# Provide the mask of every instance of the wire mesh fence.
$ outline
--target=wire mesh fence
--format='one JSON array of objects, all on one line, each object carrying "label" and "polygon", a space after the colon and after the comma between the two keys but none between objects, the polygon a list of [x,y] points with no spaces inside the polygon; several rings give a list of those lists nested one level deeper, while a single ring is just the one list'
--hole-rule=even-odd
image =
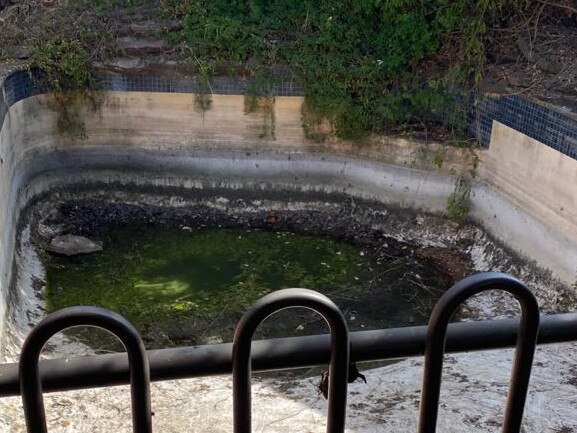
[{"label": "wire mesh fence", "polygon": [[[559,111],[543,104],[518,96],[505,95],[497,96],[476,95],[463,100],[467,114],[467,133],[477,140],[482,147],[489,148],[493,121],[497,121],[518,131],[572,158],[577,159],[577,117]],[[184,93],[195,93],[205,90],[196,78],[171,78],[149,75],[127,75],[107,73],[98,75],[98,79],[104,90],[121,91]],[[46,92],[46,87],[41,85],[37,71],[20,70],[8,74],[4,80],[0,97],[0,122],[2,122],[7,112],[8,107],[25,98]],[[236,94],[244,94],[251,89],[251,80],[247,78],[212,77],[210,81],[210,91],[215,94],[231,95]],[[278,77],[271,88],[272,96],[301,96],[305,93],[302,84],[289,77]]]}]

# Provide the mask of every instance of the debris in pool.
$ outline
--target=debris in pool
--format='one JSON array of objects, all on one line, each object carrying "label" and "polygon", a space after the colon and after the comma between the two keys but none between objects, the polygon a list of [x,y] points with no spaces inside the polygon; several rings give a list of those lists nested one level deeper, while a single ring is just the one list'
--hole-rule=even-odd
[{"label": "debris in pool", "polygon": [[267,214],[266,220],[267,224],[272,225],[276,224],[279,220],[279,216],[278,213],[272,210],[269,210]]},{"label": "debris in pool", "polygon": [[362,379],[365,383],[366,385],[367,381],[365,375],[364,375],[359,371],[357,366],[356,363],[352,362],[349,364],[348,377],[348,383],[352,383],[358,379]]},{"label": "debris in pool", "polygon": [[57,236],[52,239],[46,249],[50,252],[56,254],[68,256],[72,256],[84,254],[88,254],[100,251],[102,251],[102,243],[93,241],[85,237],[69,234],[67,235]]}]

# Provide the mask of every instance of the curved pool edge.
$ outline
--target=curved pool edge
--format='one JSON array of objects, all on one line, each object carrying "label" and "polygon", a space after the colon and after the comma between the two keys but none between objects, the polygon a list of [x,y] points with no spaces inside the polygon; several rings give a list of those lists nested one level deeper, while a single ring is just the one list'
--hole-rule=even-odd
[{"label": "curved pool edge", "polygon": [[[142,95],[114,93],[113,102],[87,124],[88,139],[72,143],[55,134],[54,115],[43,102],[44,96],[31,97],[16,103],[8,111],[0,135],[0,191],[3,205],[0,209],[0,289],[3,299],[0,303],[0,316],[5,317],[7,295],[13,276],[18,223],[21,211],[32,199],[53,188],[81,183],[126,184],[192,188],[213,187],[261,190],[272,187],[293,191],[339,194],[440,214],[446,211],[447,199],[454,189],[456,176],[447,173],[415,169],[407,165],[393,165],[373,157],[352,157],[337,146],[334,154],[313,145],[303,137],[300,116],[290,112],[280,124],[275,141],[259,140],[252,128],[259,118],[248,119],[238,112],[239,119],[227,121],[224,133],[219,126],[242,102],[242,98],[229,96],[214,120],[199,122],[198,113],[189,114],[184,95],[172,95],[155,100],[153,94]],[[549,226],[488,184],[477,181],[472,186],[470,216],[493,236],[517,252],[538,262],[567,284],[574,282],[577,259],[577,243],[554,226]],[[160,112],[166,123],[150,122],[151,116]],[[132,105],[137,97],[145,98],[148,105]],[[170,132],[181,123],[186,126],[184,131]],[[151,135],[146,135],[159,124],[162,129]],[[196,121],[181,117],[183,110]],[[292,98],[284,108],[296,106]],[[201,131],[191,132],[196,125]],[[119,110],[127,115],[119,118]]]}]

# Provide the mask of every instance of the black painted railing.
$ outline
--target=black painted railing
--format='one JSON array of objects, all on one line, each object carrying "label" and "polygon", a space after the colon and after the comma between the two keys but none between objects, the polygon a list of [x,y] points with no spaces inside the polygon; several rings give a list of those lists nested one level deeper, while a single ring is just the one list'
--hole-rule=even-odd
[{"label": "black painted railing", "polygon": [[[445,292],[434,308],[428,326],[358,332],[349,332],[342,313],[335,304],[322,294],[304,289],[286,289],[268,295],[256,302],[240,320],[232,344],[225,344],[146,351],[139,335],[129,322],[115,313],[95,307],[72,307],[50,314],[33,329],[24,343],[19,364],[0,364],[0,396],[21,394],[28,433],[46,433],[46,426],[42,393],[49,392],[130,383],[132,391],[133,430],[144,433],[151,432],[150,381],[223,374],[233,374],[234,433],[247,433],[251,432],[251,371],[276,370],[330,363],[326,390],[329,400],[327,432],[344,432],[345,424],[348,376],[355,362],[425,355],[424,375],[418,433],[435,433],[444,353],[502,348],[517,346],[512,368],[510,387],[502,429],[503,433],[516,433],[520,430],[536,344],[577,341],[577,314],[559,314],[540,317],[536,299],[527,287],[513,277],[498,273],[483,273],[464,279]],[[118,354],[39,361],[39,355],[44,345],[55,333],[72,326],[81,325],[101,327],[115,334],[123,343],[128,354]],[[278,311],[289,307],[304,307],[318,312],[329,325],[332,334],[256,341],[252,341],[253,332],[265,318]],[[470,297],[486,290],[501,290],[512,294],[521,306],[521,319],[455,323],[449,325],[449,320],[460,304]]]}]

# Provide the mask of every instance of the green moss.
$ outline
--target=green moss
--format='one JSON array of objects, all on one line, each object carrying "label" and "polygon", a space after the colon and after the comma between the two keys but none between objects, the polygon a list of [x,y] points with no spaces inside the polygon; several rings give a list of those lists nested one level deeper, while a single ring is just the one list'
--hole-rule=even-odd
[{"label": "green moss", "polygon": [[[140,329],[147,329],[158,321],[173,319],[176,314],[190,318],[204,318],[223,313],[243,312],[254,300],[273,290],[285,287],[305,287],[313,289],[325,289],[352,281],[361,273],[366,262],[352,246],[326,239],[285,233],[233,230],[208,230],[197,232],[158,230],[150,231],[124,230],[112,234],[103,252],[94,255],[71,258],[52,257],[47,270],[47,309],[51,311],[78,304],[98,305],[122,313]],[[359,273],[359,264],[364,264]]]},{"label": "green moss", "polygon": [[[51,311],[74,305],[95,305],[104,307],[124,315],[137,327],[151,347],[202,343],[215,339],[229,340],[240,316],[255,300],[274,290],[291,287],[303,287],[326,293],[351,319],[351,329],[369,329],[423,322],[444,284],[426,268],[410,259],[396,259],[391,263],[383,262],[367,250],[362,251],[353,245],[326,238],[283,232],[231,229],[207,229],[196,231],[144,228],[122,230],[111,233],[103,251],[92,255],[69,258],[49,256],[47,264],[46,308]],[[322,320],[314,316],[303,316],[292,312],[262,327],[266,335],[291,335],[305,323],[306,332],[323,332]],[[78,337],[94,346],[111,346],[92,334],[85,333]]]}]

